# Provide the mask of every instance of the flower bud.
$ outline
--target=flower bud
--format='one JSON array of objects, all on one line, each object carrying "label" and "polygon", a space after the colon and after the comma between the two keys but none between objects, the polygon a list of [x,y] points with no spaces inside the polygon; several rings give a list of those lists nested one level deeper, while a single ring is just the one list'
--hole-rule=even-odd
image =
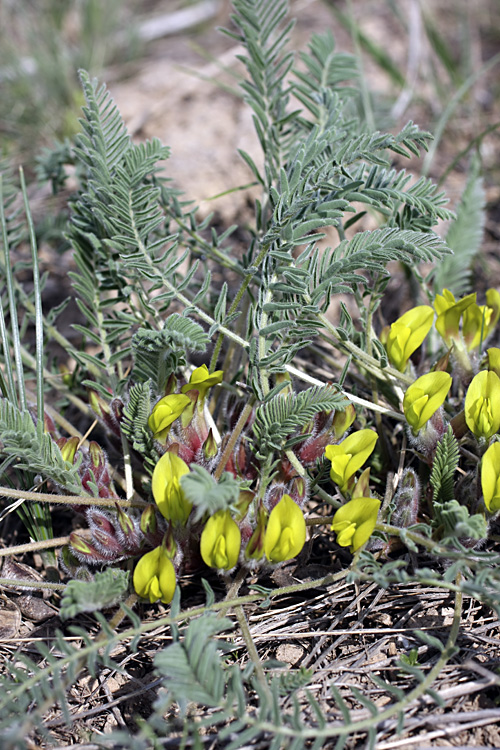
[{"label": "flower bud", "polygon": [[370,493],[369,490],[370,468],[371,467],[367,467],[362,473],[357,481],[352,493],[352,498],[361,497],[368,497]]},{"label": "flower bud", "polygon": [[307,477],[295,476],[288,485],[288,493],[294,502],[295,502],[301,509],[309,497],[309,481]]},{"label": "flower bud", "polygon": [[123,556],[125,551],[122,542],[118,537],[117,530],[108,513],[92,507],[87,510],[86,515],[87,521],[92,535],[92,539],[100,553],[104,555],[108,560]]},{"label": "flower bud", "polygon": [[394,509],[391,518],[391,523],[396,526],[402,528],[406,528],[416,523],[419,509],[420,491],[420,483],[416,474],[412,469],[409,468],[404,470],[403,475],[399,483],[397,491],[393,499]]},{"label": "flower bud", "polygon": [[208,436],[203,444],[202,448],[204,457],[207,462],[211,461],[217,455],[218,451],[218,446],[214,436],[211,428],[210,428]]},{"label": "flower bud", "polygon": [[148,504],[141,514],[140,524],[140,528],[143,534],[147,536],[156,534],[158,527],[158,525],[155,506],[152,504]]},{"label": "flower bud", "polygon": [[[89,405],[100,420],[114,434],[119,437],[121,433],[120,423],[123,409],[123,401],[119,398],[113,398],[109,404],[98,392],[91,390],[88,393]],[[110,397],[112,395],[110,391]]]},{"label": "flower bud", "polygon": [[333,417],[332,424],[334,435],[338,441],[352,425],[356,417],[356,412],[353,404],[349,402],[344,411],[336,410]]},{"label": "flower bud", "polygon": [[126,514],[121,506],[116,502],[117,519],[119,527],[118,531],[120,539],[128,551],[134,553],[139,552],[144,541],[133,520]]},{"label": "flower bud", "polygon": [[245,558],[248,560],[260,560],[264,555],[264,546],[266,531],[267,513],[261,504],[257,512],[257,521],[256,526],[245,548]]},{"label": "flower bud", "polygon": [[255,497],[255,493],[250,490],[240,490],[238,501],[235,503],[236,515],[236,519],[238,522],[242,520],[246,517],[248,510]]},{"label": "flower bud", "polygon": [[112,557],[111,555],[105,555],[98,551],[98,549],[82,537],[75,532],[70,533],[69,541],[71,550],[78,559],[83,562],[93,564],[97,564],[103,562],[109,562]]},{"label": "flower bud", "polygon": [[61,452],[63,459],[69,463],[74,464],[75,455],[79,444],[79,437],[74,436],[70,438],[60,437],[56,442]]}]

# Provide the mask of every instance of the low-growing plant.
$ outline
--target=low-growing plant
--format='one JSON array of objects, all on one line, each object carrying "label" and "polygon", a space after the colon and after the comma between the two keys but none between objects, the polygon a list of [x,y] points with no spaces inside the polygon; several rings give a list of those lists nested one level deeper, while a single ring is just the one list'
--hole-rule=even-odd
[{"label": "low-growing plant", "polygon": [[[45,712],[57,701],[65,722],[72,722],[67,692],[82,670],[121,669],[113,654],[118,646],[168,624],[173,640],[154,658],[161,691],[147,722],[96,740],[96,747],[161,747],[173,731],[197,748],[207,734],[217,746],[237,749],[261,739],[273,748],[342,746],[350,736],[364,735],[373,747],[375,728],[386,719],[404,717],[405,708],[431,688],[442,667],[455,654],[464,594],[500,612],[500,569],[492,535],[500,503],[500,351],[497,347],[500,293],[492,287],[481,300],[470,288],[468,268],[449,270],[449,289],[440,270],[451,250],[435,229],[439,219],[461,222],[478,192],[468,189],[455,217],[431,179],[415,179],[392,163],[421,152],[432,137],[410,122],[399,133],[368,132],[356,108],[357,71],[354,57],[337,52],[331,35],[316,35],[297,59],[288,48],[291,29],[286,0],[235,0],[231,37],[243,46],[244,96],[252,111],[263,162],[241,151],[258,191],[252,225],[219,231],[173,188],[158,166],[170,153],[158,140],[134,144],[106,88],[80,72],[85,103],[80,132],[72,146],[52,152],[61,169],[45,174],[61,187],[69,162],[78,179],[66,232],[74,257],[73,288],[83,323],[73,325],[82,338],[76,347],[58,329],[65,307],[43,312],[35,232],[21,175],[22,213],[15,181],[6,169],[1,183],[2,271],[0,402],[1,495],[21,513],[33,541],[0,551],[2,556],[42,551],[48,579],[37,582],[4,572],[1,585],[62,591],[60,614],[63,621],[93,611],[103,630],[95,640],[83,627],[66,626],[82,640],[77,647],[59,633],[55,656],[43,648],[41,665],[23,655],[1,681],[0,724],[7,748],[25,747],[27,737],[51,741]],[[420,638],[439,653],[431,669],[423,671],[414,648],[398,663],[398,670],[415,681],[406,693],[392,681],[372,678],[392,699],[382,710],[358,690],[330,689],[340,720],[331,722],[311,692],[305,692],[306,711],[296,697],[313,676],[306,668],[287,678],[261,662],[245,617],[243,605],[342,581],[375,583],[382,588],[407,582],[444,589],[455,594],[454,618],[446,643],[421,632]],[[262,578],[305,552],[308,526],[311,534],[351,551],[342,568],[315,580],[238,594],[250,574]],[[205,580],[206,606],[180,609],[187,574],[207,575],[218,570],[228,590],[219,601]],[[401,263],[414,296],[396,321],[388,302],[388,283]],[[232,629],[233,608],[251,663],[241,668],[220,634]],[[20,282],[15,250],[26,241],[32,247],[32,291]],[[137,602],[171,604],[169,612],[142,623]],[[56,519],[64,537],[53,538],[50,511],[62,505],[73,510],[80,527],[74,532],[68,510]],[[48,341],[56,341],[68,355],[56,363],[45,354]],[[120,604],[111,623],[98,611]],[[353,714],[353,704],[369,709],[361,719]],[[461,268],[461,245],[455,242],[455,263]],[[293,708],[281,714],[283,694]],[[35,351],[27,343],[33,323]]]}]

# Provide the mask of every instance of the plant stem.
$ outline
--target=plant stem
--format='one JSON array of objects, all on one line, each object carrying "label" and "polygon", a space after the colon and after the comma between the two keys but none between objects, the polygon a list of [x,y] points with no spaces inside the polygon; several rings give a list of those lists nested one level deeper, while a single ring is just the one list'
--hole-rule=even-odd
[{"label": "plant stem", "polygon": [[25,490],[21,490],[4,487],[0,487],[0,497],[9,497],[17,499],[23,499],[38,502],[45,502],[57,504],[94,506],[115,508],[117,504],[124,508],[130,507],[143,508],[148,504],[144,501],[140,500],[124,500],[120,498],[98,498],[86,496],[71,495],[67,496],[63,495],[54,495],[46,493],[39,493]]},{"label": "plant stem", "polygon": [[252,412],[253,406],[256,400],[254,396],[251,396],[249,400],[245,405],[225,447],[214,473],[214,478],[217,482],[219,480],[230,458],[232,452],[240,435],[246,424],[246,423]]},{"label": "plant stem", "polygon": [[32,552],[60,547],[61,547],[69,543],[69,536],[40,541],[35,541],[23,544],[0,549],[0,558],[20,554],[27,552]]},{"label": "plant stem", "polygon": [[52,583],[27,579],[12,579],[0,578],[0,586],[8,588],[26,587],[32,589],[52,591],[60,591],[66,589],[66,584],[60,583]]}]

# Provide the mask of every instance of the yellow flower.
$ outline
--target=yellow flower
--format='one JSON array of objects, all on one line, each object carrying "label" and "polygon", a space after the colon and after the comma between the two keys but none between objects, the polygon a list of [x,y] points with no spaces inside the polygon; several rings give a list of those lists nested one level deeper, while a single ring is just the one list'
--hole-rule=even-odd
[{"label": "yellow flower", "polygon": [[268,560],[274,564],[295,558],[303,548],[306,538],[306,525],[302,510],[286,493],[272,510],[269,517],[264,542],[264,551]]},{"label": "yellow flower", "polygon": [[438,316],[435,325],[436,329],[440,334],[444,340],[447,346],[451,346],[453,340],[458,346],[462,346],[459,330],[460,319],[463,312],[471,305],[476,303],[476,292],[468,295],[460,300],[456,301],[453,294],[448,289],[443,289],[442,295],[437,294],[434,303],[434,307]]},{"label": "yellow flower", "polygon": [[465,399],[465,417],[467,425],[476,437],[483,437],[488,439],[500,429],[500,378],[492,371],[480,371],[473,379],[468,388]]},{"label": "yellow flower", "polygon": [[434,318],[434,310],[429,306],[423,305],[412,308],[394,322],[390,327],[386,344],[385,344],[389,359],[394,366],[402,373],[405,369],[410,357],[422,343],[429,332]]},{"label": "yellow flower", "polygon": [[378,512],[381,504],[378,499],[369,497],[359,497],[350,501],[338,509],[333,517],[332,530],[336,532],[337,536],[337,543],[341,546],[350,546],[350,551],[353,552],[360,548],[370,537],[376,525]]},{"label": "yellow flower", "polygon": [[492,513],[496,512],[500,510],[500,443],[494,442],[489,447],[482,458],[481,467],[481,480],[484,502],[488,510]]},{"label": "yellow flower", "polygon": [[195,369],[191,375],[189,382],[180,389],[183,394],[191,390],[197,390],[199,393],[199,401],[201,402],[205,398],[206,392],[212,386],[221,383],[223,376],[223,372],[221,369],[210,374],[207,366],[203,365]]},{"label": "yellow flower", "polygon": [[171,424],[181,415],[184,410],[191,402],[188,396],[181,394],[171,394],[162,398],[154,407],[148,421],[148,425],[156,439],[164,442]]},{"label": "yellow flower", "polygon": [[496,325],[500,318],[500,293],[497,289],[491,288],[486,291],[486,305],[493,310],[491,325],[492,327],[496,326]]},{"label": "yellow flower", "polygon": [[202,558],[209,567],[226,570],[233,569],[238,560],[241,543],[241,535],[239,527],[232,518],[229,510],[219,510],[207,522],[202,532],[200,542],[200,550]]},{"label": "yellow flower", "polygon": [[326,458],[331,461],[331,467],[330,474],[331,478],[339,487],[342,492],[346,491],[350,481],[355,473],[365,462],[373,451],[378,437],[376,433],[369,429],[365,429],[353,433],[347,437],[339,444],[327,446],[325,450]]},{"label": "yellow flower", "polygon": [[463,314],[463,325],[462,332],[467,348],[469,351],[478,347],[488,336],[491,332],[493,327],[493,309],[485,305],[480,306],[474,303],[467,308]]},{"label": "yellow flower", "polygon": [[481,306],[474,304],[469,307],[464,311],[463,320],[463,335],[466,343],[469,350],[476,348],[492,333],[500,317],[500,293],[495,289],[489,289],[486,293],[486,305]]},{"label": "yellow flower", "polygon": [[488,366],[488,370],[493,371],[500,377],[500,348],[492,347],[487,350]]},{"label": "yellow flower", "polygon": [[161,545],[141,557],[135,568],[133,576],[133,583],[135,591],[140,597],[149,599],[151,603],[156,602],[159,598],[164,603],[169,603],[172,599],[176,584],[176,580],[174,567],[164,547]]},{"label": "yellow flower", "polygon": [[166,452],[159,460],[154,470],[152,480],[152,490],[155,501],[162,515],[168,520],[176,524],[185,525],[191,511],[192,505],[185,497],[180,484],[180,478],[189,472],[188,466],[181,458],[170,452]]},{"label": "yellow flower", "polygon": [[439,371],[426,374],[418,378],[415,382],[410,385],[405,394],[403,401],[403,410],[407,421],[415,434],[419,431],[439,408],[443,403],[451,387],[452,379],[448,373]]}]

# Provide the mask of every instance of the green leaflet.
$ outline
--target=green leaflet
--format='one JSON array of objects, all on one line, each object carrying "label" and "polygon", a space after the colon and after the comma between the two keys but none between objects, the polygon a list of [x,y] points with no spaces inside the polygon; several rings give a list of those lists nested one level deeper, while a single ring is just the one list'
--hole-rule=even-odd
[{"label": "green leaflet", "polygon": [[128,571],[112,568],[108,568],[102,572],[95,573],[93,581],[71,580],[66,587],[61,603],[60,615],[62,620],[70,619],[83,612],[93,612],[116,604],[127,592],[130,575]]}]

